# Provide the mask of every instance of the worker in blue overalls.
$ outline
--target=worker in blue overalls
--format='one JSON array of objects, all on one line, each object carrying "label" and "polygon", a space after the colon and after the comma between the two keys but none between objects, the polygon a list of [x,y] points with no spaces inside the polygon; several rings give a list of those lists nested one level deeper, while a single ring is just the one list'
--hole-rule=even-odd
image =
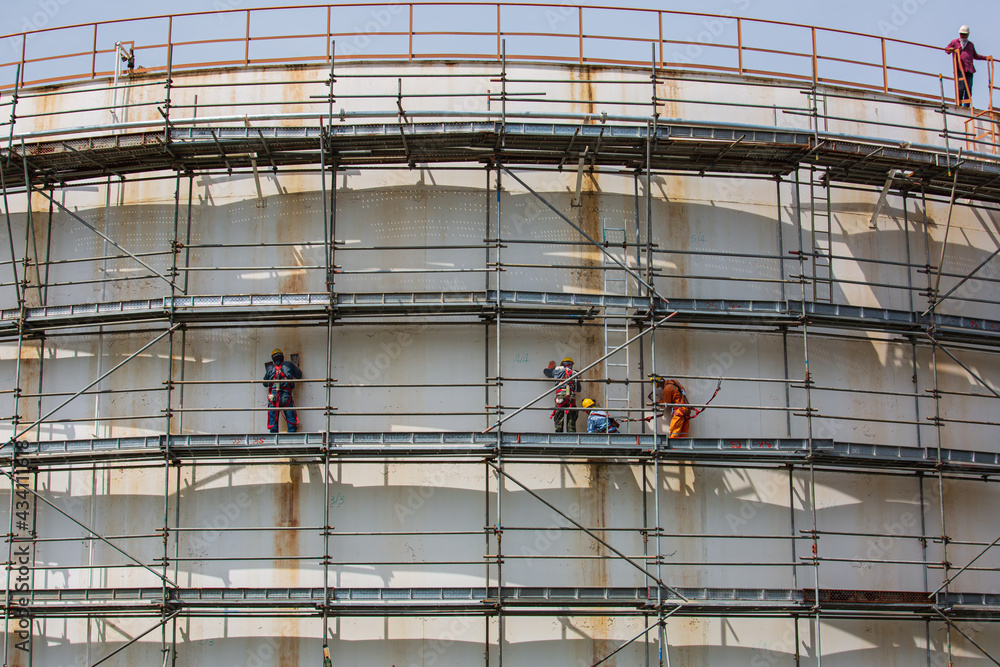
[{"label": "worker in blue overalls", "polygon": [[587,433],[618,433],[620,425],[618,421],[608,415],[606,411],[600,409],[600,405],[592,399],[588,398],[581,403],[581,407],[588,412],[587,429]]},{"label": "worker in blue overalls", "polygon": [[278,433],[279,412],[283,412],[287,425],[287,431],[291,433],[296,432],[299,424],[292,397],[293,379],[302,379],[302,372],[295,364],[285,361],[281,348],[275,348],[271,354],[272,363],[266,366],[263,385],[267,388],[268,392],[268,428],[271,433]]}]

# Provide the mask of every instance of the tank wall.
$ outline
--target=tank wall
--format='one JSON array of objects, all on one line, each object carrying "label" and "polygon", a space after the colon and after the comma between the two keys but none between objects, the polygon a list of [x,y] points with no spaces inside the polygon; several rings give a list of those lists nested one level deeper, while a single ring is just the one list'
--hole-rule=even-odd
[{"label": "tank wall", "polygon": [[[640,563],[655,548],[663,581],[672,586],[932,591],[946,578],[942,563],[967,563],[984,547],[983,511],[999,493],[986,481],[819,471],[687,465],[511,464],[504,470],[565,514],[560,514],[480,463],[340,463],[330,466],[271,463],[142,468],[116,466],[37,473],[41,496],[148,565],[164,553],[160,527],[170,525],[171,576],[183,587],[416,587],[497,585],[495,538],[485,529],[503,512],[503,585],[645,587],[647,575],[567,524],[567,515]],[[24,395],[0,394],[4,441],[115,366],[125,364],[22,439],[57,440],[176,434],[260,434],[267,431],[262,367],[274,346],[299,355],[305,379],[294,390],[303,432],[480,431],[495,422],[497,404],[509,415],[551,386],[541,369],[568,354],[580,368],[607,353],[602,327],[500,321],[501,325],[435,312],[405,320],[336,321],[328,359],[327,322],[268,324],[236,311],[229,322],[197,325],[153,343],[164,327],[150,324],[63,330],[44,339],[0,342],[0,379]],[[996,398],[948,354],[894,335],[794,329],[784,333],[763,321],[727,328],[669,324],[629,348],[629,378],[657,372],[682,378],[694,403],[705,401],[724,377],[717,401],[692,423],[691,436],[708,439],[811,437],[858,444],[996,451],[996,427],[988,424]],[[337,173],[333,293],[451,292],[493,289],[580,294],[612,293],[601,270],[602,253],[511,178],[480,166],[460,171],[418,164],[415,168],[351,169]],[[323,193],[318,172],[264,171],[259,201],[252,176],[243,174],[102,182],[57,189],[56,199],[167,277],[175,263],[189,295],[325,293],[327,285]],[[807,171],[774,180],[653,175],[651,237],[644,221],[645,183],[629,174],[588,174],[575,207],[576,171],[518,174],[593,238],[623,227],[630,243],[655,242],[653,286],[669,299],[813,300],[793,276],[813,269],[788,252],[810,248],[815,218]],[[514,664],[590,665],[641,631],[652,618],[597,616],[502,619],[480,617],[331,619],[332,647],[343,664],[473,664],[502,650]],[[878,192],[832,191],[833,303],[917,312],[926,307],[927,269],[940,254],[949,207],[891,196],[875,230],[868,225]],[[672,659],[681,665],[794,664],[796,652],[834,664],[910,664],[926,660],[926,628],[920,623],[823,620],[821,648],[811,621],[786,619],[677,619],[666,624]],[[165,297],[171,288],[64,212],[36,195],[11,198],[12,237],[28,304],[54,306]],[[180,664],[313,664],[324,630],[318,618],[193,619],[180,622]],[[160,587],[161,580],[41,501],[35,520],[40,539],[33,552],[37,588]],[[636,71],[517,66],[516,77],[567,80],[521,82],[522,91],[545,91],[551,112],[634,114],[650,92]],[[658,94],[676,100],[740,100],[740,122],[808,128],[804,91],[719,80],[665,82]],[[109,622],[51,618],[37,621],[34,664],[84,664],[148,628],[150,618]],[[827,99],[834,131],[937,144],[936,114],[873,97],[866,100]],[[455,98],[412,98],[407,110],[487,111],[487,100],[466,93],[497,90],[489,66],[345,66],[344,73],[469,75],[434,79],[434,89]],[[266,82],[278,76],[322,81],[323,68],[183,74],[174,103],[234,104],[211,113],[269,113],[276,107],[235,104],[234,90],[208,84]],[[999,219],[991,210],[955,207],[944,271],[961,275],[993,252]],[[941,312],[1000,319],[993,297],[993,283],[974,279]],[[395,77],[367,80],[345,77],[338,87],[348,111],[383,110],[387,100],[349,98],[351,93],[395,94]],[[1000,556],[993,549],[961,576],[959,590],[995,592]],[[549,432],[552,404],[548,397],[502,424],[507,433]],[[732,109],[671,100],[658,111],[667,118],[733,121]],[[106,111],[18,120],[18,132],[109,122]],[[256,87],[261,102],[326,94],[322,82]],[[108,103],[100,81],[71,97],[44,98],[52,110]],[[998,357],[986,350],[955,352],[981,378],[997,377]],[[121,665],[159,661],[159,631],[122,654]],[[604,363],[588,374],[583,395],[607,402]],[[654,633],[619,654],[618,664],[636,664],[655,648]],[[323,581],[325,511],[338,532],[330,540],[330,579]],[[0,526],[12,523],[9,486],[0,488]],[[650,385],[635,381],[627,389],[637,411]],[[975,664],[977,652],[956,639],[958,663]],[[154,102],[162,90],[135,88],[130,99]],[[13,285],[0,286],[3,309],[17,306]],[[946,641],[935,626],[929,638],[936,659]],[[662,533],[644,544],[639,528],[656,523]],[[875,118],[923,128],[903,131],[873,124]],[[819,582],[808,531],[818,530]],[[129,111],[128,120],[158,119],[151,109]],[[512,102],[507,111],[538,111],[539,103]],[[327,416],[327,366],[335,412]],[[975,636],[997,649],[989,628]],[[307,104],[287,104],[282,112],[309,111]],[[945,427],[929,422],[939,408]],[[483,239],[503,238],[499,251]]]}]

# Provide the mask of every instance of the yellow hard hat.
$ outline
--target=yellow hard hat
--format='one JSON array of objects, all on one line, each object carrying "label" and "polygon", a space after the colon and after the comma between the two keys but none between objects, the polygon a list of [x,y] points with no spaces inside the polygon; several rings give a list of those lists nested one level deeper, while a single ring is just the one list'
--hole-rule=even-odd
[{"label": "yellow hard hat", "polygon": [[567,356],[563,359],[561,363],[564,365],[568,363],[573,364],[574,362],[572,358]]},{"label": "yellow hard hat", "polygon": [[581,406],[584,408],[588,408],[595,405],[595,401],[589,398],[587,398],[582,401]]},{"label": "yellow hard hat", "polygon": [[278,355],[284,356],[283,355],[283,351],[279,348],[274,348],[271,353],[272,358]]}]

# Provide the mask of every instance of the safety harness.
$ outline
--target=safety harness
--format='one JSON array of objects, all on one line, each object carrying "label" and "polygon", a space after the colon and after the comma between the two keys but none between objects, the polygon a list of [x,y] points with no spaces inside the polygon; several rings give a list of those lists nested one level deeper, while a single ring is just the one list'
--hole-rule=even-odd
[{"label": "safety harness", "polygon": [[[562,399],[557,401],[555,409],[551,413],[549,417],[552,420],[561,408],[566,408],[573,407],[574,398],[576,393],[573,386],[573,379],[574,371],[571,369],[567,369],[566,374],[561,383],[557,387],[557,396],[564,389],[568,390],[567,396]],[[570,414],[567,408],[564,412],[567,417]]]},{"label": "safety harness", "polygon": [[274,376],[270,385],[268,394],[274,397],[273,402],[269,402],[269,406],[274,407],[280,407],[279,393],[281,390],[281,380],[288,380],[287,376],[283,370],[283,363],[279,365],[277,364],[273,365],[274,372]]}]

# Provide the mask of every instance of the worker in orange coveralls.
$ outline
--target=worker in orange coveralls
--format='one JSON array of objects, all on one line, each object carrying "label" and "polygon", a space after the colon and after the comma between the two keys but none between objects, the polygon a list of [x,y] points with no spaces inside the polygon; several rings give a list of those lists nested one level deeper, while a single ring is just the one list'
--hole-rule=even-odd
[{"label": "worker in orange coveralls", "polygon": [[654,391],[650,396],[656,409],[662,409],[665,416],[669,407],[672,406],[669,427],[669,438],[687,437],[691,415],[691,408],[684,404],[689,404],[684,387],[674,379],[667,379],[660,376],[652,375],[651,380],[654,384]]}]

